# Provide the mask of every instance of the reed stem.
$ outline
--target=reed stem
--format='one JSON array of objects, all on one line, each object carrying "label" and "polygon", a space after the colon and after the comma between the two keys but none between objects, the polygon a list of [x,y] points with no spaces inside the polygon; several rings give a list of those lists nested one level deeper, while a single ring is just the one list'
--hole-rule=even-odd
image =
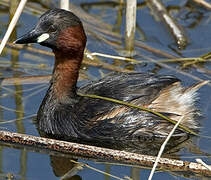
[{"label": "reed stem", "polygon": [[134,48],[134,38],[135,34],[136,20],[136,14],[137,4],[137,0],[127,0],[126,7],[126,26],[125,43],[125,47],[128,52],[129,52],[130,56],[132,55]]},{"label": "reed stem", "polygon": [[69,0],[60,0],[60,8],[65,10],[69,10]]},{"label": "reed stem", "polygon": [[7,30],[7,32],[6,32],[1,44],[0,45],[0,54],[1,54],[11,34],[20,16],[27,1],[28,0],[21,0],[21,2],[20,2],[16,11],[11,21]]}]

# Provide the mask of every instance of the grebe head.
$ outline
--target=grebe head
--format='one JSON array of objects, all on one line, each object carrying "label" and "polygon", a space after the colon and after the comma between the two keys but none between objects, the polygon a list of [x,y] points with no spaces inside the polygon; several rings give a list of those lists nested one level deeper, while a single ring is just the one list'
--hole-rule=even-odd
[{"label": "grebe head", "polygon": [[18,44],[37,43],[52,49],[55,55],[55,62],[53,71],[52,82],[52,91],[55,97],[61,102],[65,102],[68,97],[76,97],[76,85],[79,73],[80,66],[83,59],[84,50],[86,43],[86,36],[84,31],[83,26],[79,18],[75,15],[72,12],[60,9],[53,9],[49,10],[40,17],[38,22],[34,29],[24,35],[14,42]]},{"label": "grebe head", "polygon": [[72,51],[79,51],[77,50],[83,51],[85,47],[86,43],[86,36],[81,22],[79,18],[75,15],[72,12],[60,9],[51,9],[53,10],[49,10],[41,16],[35,28],[16,40],[14,43],[19,44],[38,43],[42,45],[50,48],[54,51],[61,51],[63,52],[68,51],[69,54]]}]

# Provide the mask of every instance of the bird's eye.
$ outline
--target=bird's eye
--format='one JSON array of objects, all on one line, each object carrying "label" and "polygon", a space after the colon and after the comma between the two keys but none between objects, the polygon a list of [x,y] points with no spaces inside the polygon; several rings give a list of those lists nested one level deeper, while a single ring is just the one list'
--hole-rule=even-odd
[{"label": "bird's eye", "polygon": [[51,25],[49,28],[48,32],[56,32],[57,29],[56,28],[54,25]]}]

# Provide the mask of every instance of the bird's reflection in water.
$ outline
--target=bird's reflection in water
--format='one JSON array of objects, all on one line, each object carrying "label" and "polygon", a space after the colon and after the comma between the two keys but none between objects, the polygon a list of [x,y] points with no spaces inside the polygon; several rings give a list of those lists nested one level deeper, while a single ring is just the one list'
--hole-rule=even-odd
[{"label": "bird's reflection in water", "polygon": [[[78,175],[76,175],[77,171],[79,170],[76,163],[72,162],[73,159],[71,158],[50,155],[50,160],[53,171],[56,177],[61,177],[61,180],[81,180],[82,178]],[[75,159],[74,159],[75,161],[77,160]]]}]

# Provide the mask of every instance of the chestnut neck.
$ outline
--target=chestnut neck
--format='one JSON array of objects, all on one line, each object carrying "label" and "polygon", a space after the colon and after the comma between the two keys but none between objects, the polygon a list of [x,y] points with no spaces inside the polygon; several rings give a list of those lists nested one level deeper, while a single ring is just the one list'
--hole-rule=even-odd
[{"label": "chestnut neck", "polygon": [[[61,33],[60,34],[57,40],[57,45],[58,49],[54,49],[53,51],[55,55],[55,63],[54,67],[52,81],[53,85],[53,92],[57,99],[61,102],[65,102],[72,98],[76,97],[76,86],[79,74],[79,71],[81,63],[83,59],[83,55],[86,42],[86,38],[85,34],[83,30],[84,29],[79,26],[75,26],[77,27],[72,27],[65,30]],[[75,32],[79,33],[79,37],[76,33]]]}]

